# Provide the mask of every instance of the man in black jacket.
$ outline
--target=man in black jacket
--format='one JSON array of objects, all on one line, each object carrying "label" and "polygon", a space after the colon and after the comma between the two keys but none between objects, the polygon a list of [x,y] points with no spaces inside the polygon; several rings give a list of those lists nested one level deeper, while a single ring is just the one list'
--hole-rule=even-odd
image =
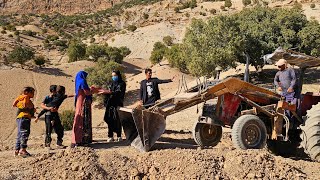
[{"label": "man in black jacket", "polygon": [[144,107],[147,108],[148,108],[154,105],[156,101],[160,99],[160,93],[158,85],[159,84],[167,83],[172,82],[172,79],[161,80],[157,78],[152,78],[152,70],[150,69],[146,69],[145,71],[146,79],[141,81],[140,86],[140,100]]}]

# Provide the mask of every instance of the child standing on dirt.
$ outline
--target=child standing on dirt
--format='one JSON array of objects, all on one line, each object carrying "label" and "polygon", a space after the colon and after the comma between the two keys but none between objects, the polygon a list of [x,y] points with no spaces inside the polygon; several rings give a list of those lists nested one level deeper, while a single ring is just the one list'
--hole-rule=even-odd
[{"label": "child standing on dirt", "polygon": [[57,136],[57,147],[63,147],[62,143],[63,141],[64,131],[58,112],[58,110],[60,106],[65,99],[69,97],[74,97],[74,95],[65,95],[65,88],[66,87],[62,86],[51,85],[50,88],[50,95],[46,96],[44,100],[41,105],[43,109],[38,115],[35,121],[37,122],[40,117],[44,114],[45,114],[46,135],[45,142],[45,147],[51,148],[50,147],[50,145],[52,140],[51,136],[52,130],[53,128]]},{"label": "child standing on dirt", "polygon": [[31,100],[34,96],[35,89],[31,87],[25,87],[23,90],[22,94],[17,97],[13,103],[13,107],[17,107],[18,109],[16,123],[17,121],[17,127],[18,131],[17,136],[15,148],[15,156],[19,155],[23,157],[26,157],[31,155],[26,151],[27,147],[27,144],[28,138],[30,134],[30,130],[31,118],[34,117],[35,110],[33,102]]}]

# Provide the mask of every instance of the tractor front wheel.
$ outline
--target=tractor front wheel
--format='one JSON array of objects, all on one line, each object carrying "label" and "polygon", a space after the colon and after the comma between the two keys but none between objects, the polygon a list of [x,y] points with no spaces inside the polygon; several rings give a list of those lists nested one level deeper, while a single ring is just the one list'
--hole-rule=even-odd
[{"label": "tractor front wheel", "polygon": [[195,141],[198,145],[203,147],[208,146],[216,146],[220,141],[222,137],[222,127],[220,126],[202,123],[197,123],[195,126],[193,133],[193,136]]},{"label": "tractor front wheel", "polygon": [[267,138],[267,132],[266,127],[264,123],[258,116],[252,115],[243,115],[238,118],[235,122],[232,128],[232,141],[235,147],[241,149],[260,149],[265,147]]}]

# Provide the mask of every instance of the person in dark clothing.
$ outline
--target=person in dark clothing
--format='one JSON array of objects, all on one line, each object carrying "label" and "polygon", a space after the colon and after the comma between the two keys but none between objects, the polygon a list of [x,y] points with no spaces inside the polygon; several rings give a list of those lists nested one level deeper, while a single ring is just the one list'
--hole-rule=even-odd
[{"label": "person in dark clothing", "polygon": [[108,142],[114,141],[113,135],[116,133],[117,137],[116,141],[120,141],[122,140],[121,135],[122,128],[121,124],[117,110],[118,107],[123,107],[123,105],[125,94],[126,88],[126,84],[123,80],[120,71],[117,70],[112,72],[112,81],[108,86],[108,90],[104,89],[99,89],[99,94],[104,94],[105,96],[104,101],[104,105],[106,109],[104,117],[104,121],[108,124]]},{"label": "person in dark clothing", "polygon": [[54,130],[57,135],[57,147],[63,147],[62,142],[63,142],[64,130],[63,125],[62,127],[61,121],[59,115],[57,111],[64,100],[69,97],[73,97],[73,95],[65,95],[65,88],[66,87],[62,86],[51,85],[50,88],[50,92],[51,94],[45,97],[44,101],[42,102],[41,106],[43,109],[38,115],[36,121],[35,119],[36,123],[40,117],[45,113],[46,138],[45,136],[45,147],[51,148],[50,147],[51,141],[52,141],[51,137],[52,129],[54,129]]},{"label": "person in dark clothing", "polygon": [[146,79],[141,81],[140,86],[140,101],[146,109],[152,106],[156,103],[156,101],[160,99],[160,93],[158,85],[160,84],[172,82],[173,78],[171,79],[161,80],[157,78],[152,78],[152,70],[150,69],[146,69],[145,71]]},{"label": "person in dark clothing", "polygon": [[[58,109],[65,99],[69,97],[74,97],[74,95],[65,95],[65,87],[63,86],[58,86],[58,90],[54,94],[50,96],[47,96],[44,101],[46,101],[46,103],[43,103],[47,106],[45,107],[51,107],[50,109],[46,108],[43,109],[38,115],[35,121],[39,121],[37,120],[44,114],[48,112],[49,115],[51,108],[53,108]],[[57,88],[57,86],[55,85],[51,85],[54,87],[50,87],[50,91],[52,94],[51,89],[52,88]]]}]

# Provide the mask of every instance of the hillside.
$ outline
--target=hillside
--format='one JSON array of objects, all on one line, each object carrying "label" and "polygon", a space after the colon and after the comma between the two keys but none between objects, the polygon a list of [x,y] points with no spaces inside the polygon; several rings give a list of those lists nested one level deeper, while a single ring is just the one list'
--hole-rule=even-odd
[{"label": "hillside", "polygon": [[[56,134],[52,134],[53,140],[51,151],[44,147],[45,124],[43,118],[37,123],[32,122],[28,150],[33,156],[29,158],[13,157],[13,148],[17,130],[15,120],[16,109],[10,106],[25,85],[37,88],[34,100],[38,113],[43,99],[49,92],[49,85],[54,84],[64,85],[68,94],[74,94],[74,79],[77,72],[97,64],[87,57],[80,61],[69,62],[67,48],[71,39],[80,39],[87,47],[91,45],[108,45],[108,47],[128,47],[132,52],[122,61],[123,71],[126,76],[127,88],[125,106],[132,106],[138,99],[140,81],[145,78],[144,68],[152,67],[153,76],[163,79],[175,78],[172,83],[160,85],[161,99],[169,99],[176,95],[182,84],[182,75],[186,78],[187,86],[197,85],[196,77],[181,72],[164,61],[153,66],[149,60],[155,42],[162,41],[165,36],[171,36],[174,43],[181,43],[193,18],[206,20],[220,14],[226,15],[241,11],[244,7],[242,0],[233,0],[230,8],[221,9],[225,1],[198,1],[196,8],[186,8],[176,11],[175,7],[181,7],[184,1],[166,0],[160,2],[156,0],[144,1],[112,1],[122,7],[115,6],[111,9],[105,9],[111,6],[111,0],[33,0],[0,0],[0,24],[0,125],[0,179],[132,179],[136,180],[177,179],[292,179],[320,179],[319,162],[312,162],[300,149],[296,154],[283,157],[274,155],[266,148],[258,150],[238,150],[233,147],[230,128],[223,128],[223,138],[216,147],[200,148],[193,139],[192,132],[200,114],[202,105],[194,106],[178,113],[168,116],[166,120],[166,130],[150,152],[144,153],[139,152],[125,142],[107,142],[107,125],[103,120],[105,109],[95,103],[93,107],[93,144],[87,147],[59,149],[55,147]],[[33,61],[27,62],[23,70],[19,64],[8,64],[8,54],[18,45],[34,49],[36,56],[44,56],[47,61],[43,67],[36,66]],[[257,73],[254,67],[250,66],[252,83],[273,89],[273,77],[277,70],[274,65],[265,65],[262,72]],[[320,68],[307,69],[303,92],[319,92]],[[320,7],[319,0],[303,1],[301,5],[304,14],[310,19],[320,20]],[[238,63],[236,68],[222,72],[221,78],[232,76],[243,77],[244,65]],[[268,6],[274,8],[288,8],[294,6],[294,0],[269,1]],[[61,105],[60,112],[74,109],[74,98],[69,98]],[[63,144],[69,146],[71,142],[71,131],[66,131]],[[129,25],[134,25],[137,29],[129,30]],[[310,7],[311,2],[316,4],[315,8]],[[254,4],[246,6],[251,9]]]}]

